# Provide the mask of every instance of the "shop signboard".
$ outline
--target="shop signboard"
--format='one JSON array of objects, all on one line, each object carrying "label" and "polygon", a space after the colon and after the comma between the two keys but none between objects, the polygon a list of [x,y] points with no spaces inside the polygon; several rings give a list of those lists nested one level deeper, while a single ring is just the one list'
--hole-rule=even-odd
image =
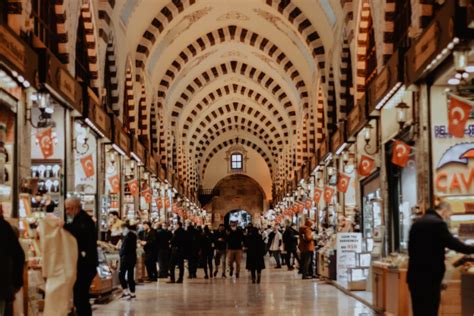
[{"label": "shop signboard", "polygon": [[323,161],[325,157],[328,153],[329,151],[328,144],[326,138],[324,138],[321,143],[320,147],[319,148],[319,161]]},{"label": "shop signboard", "polygon": [[110,139],[112,138],[111,121],[110,117],[105,110],[101,107],[99,98],[95,94],[88,86],[87,89],[87,96],[85,99],[85,104],[86,104],[85,108],[86,112],[85,114],[86,118],[90,120],[90,121],[106,138]]},{"label": "shop signboard", "polygon": [[150,155],[147,160],[147,168],[152,174],[156,176],[158,175],[157,164],[157,163],[153,155]]},{"label": "shop signboard", "polygon": [[145,147],[141,142],[136,139],[134,141],[135,148],[134,146],[134,151],[135,153],[145,165],[146,161],[146,151]]},{"label": "shop signboard", "polygon": [[344,124],[340,124],[339,128],[336,131],[333,135],[331,139],[331,151],[334,153],[342,146],[345,141],[344,134]]},{"label": "shop signboard", "polygon": [[0,62],[4,62],[9,67],[15,70],[25,78],[31,84],[35,86],[36,84],[36,76],[38,60],[36,53],[13,32],[4,25],[0,25]]},{"label": "shop signboard", "polygon": [[402,69],[401,61],[404,60],[399,57],[399,52],[397,51],[393,53],[389,60],[383,69],[378,75],[375,80],[373,80],[369,87],[368,98],[368,113],[373,116],[377,110],[377,106],[389,93],[393,93],[392,89],[402,80],[399,76],[404,73],[398,70]]},{"label": "shop signboard", "polygon": [[358,132],[364,127],[367,122],[366,105],[366,97],[364,96],[358,100],[355,106],[349,114],[347,121],[347,137],[349,140],[353,140]]},{"label": "shop signboard", "polygon": [[115,116],[114,121],[114,143],[127,155],[129,155],[130,151],[130,139],[129,135],[125,132],[120,121]]},{"label": "shop signboard", "polygon": [[[410,84],[420,79],[430,70],[433,70],[435,66],[442,62],[449,54],[443,54],[440,59],[435,59],[448,45],[456,36],[462,39],[468,37],[472,38],[472,31],[466,28],[466,19],[461,17],[464,15],[455,11],[467,10],[457,6],[456,1],[446,1],[436,14],[430,25],[427,26],[417,42],[411,47],[406,56],[406,65],[407,83]],[[431,65],[430,69],[426,67]],[[434,61],[435,64],[430,64]]]},{"label": "shop signboard", "polygon": [[80,113],[83,113],[82,88],[80,84],[74,78],[60,61],[60,60],[51,53],[45,49],[40,51],[40,82],[44,84],[55,96],[59,96],[66,105],[75,109]]},{"label": "shop signboard", "polygon": [[[431,102],[433,110],[431,112],[432,159],[433,192],[436,197],[449,197],[449,201],[452,202],[454,211],[460,213],[468,212],[474,204],[474,119],[471,117],[466,123],[463,137],[455,137],[448,132],[448,105],[450,101],[442,87],[433,87],[431,93]],[[450,98],[457,98],[453,94]]]},{"label": "shop signboard", "polygon": [[352,268],[357,266],[357,259],[356,261],[357,254],[362,252],[362,233],[337,233],[337,274],[337,282],[347,282],[348,278],[348,268]]}]

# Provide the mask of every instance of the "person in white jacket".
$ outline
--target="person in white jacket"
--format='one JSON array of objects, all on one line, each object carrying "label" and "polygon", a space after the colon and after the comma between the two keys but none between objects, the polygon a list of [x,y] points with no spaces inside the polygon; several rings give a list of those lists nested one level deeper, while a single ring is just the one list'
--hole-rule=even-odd
[{"label": "person in white jacket", "polygon": [[39,229],[40,243],[42,251],[42,272],[43,276],[46,280],[45,291],[45,296],[44,315],[53,316],[60,316],[67,315],[72,302],[73,292],[73,287],[76,280],[76,274],[78,255],[78,248],[76,240],[69,232],[62,228],[63,222],[51,213],[48,213],[40,222]]}]

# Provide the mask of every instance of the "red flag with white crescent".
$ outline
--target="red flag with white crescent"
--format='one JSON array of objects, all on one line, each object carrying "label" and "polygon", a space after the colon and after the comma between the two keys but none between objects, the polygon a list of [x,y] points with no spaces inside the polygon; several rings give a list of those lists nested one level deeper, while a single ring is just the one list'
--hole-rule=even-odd
[{"label": "red flag with white crescent", "polygon": [[139,190],[138,181],[139,180],[135,179],[133,180],[132,180],[127,183],[129,188],[130,193],[133,197],[134,196],[138,195]]},{"label": "red flag with white crescent", "polygon": [[54,153],[54,148],[52,136],[52,128],[48,128],[38,133],[37,132],[36,136],[39,146],[44,158],[47,159],[53,155]]},{"label": "red flag with white crescent", "polygon": [[405,167],[407,165],[411,151],[411,147],[405,143],[401,141],[398,140],[394,142],[392,149],[392,163],[401,167]]},{"label": "red flag with white crescent", "polygon": [[143,196],[147,204],[150,204],[152,200],[152,194],[150,189],[148,188],[146,189],[141,192],[141,196]]},{"label": "red flag with white crescent", "polygon": [[93,158],[91,154],[88,155],[81,158],[80,159],[80,160],[84,173],[86,177],[93,177],[95,174],[95,170],[94,165]]},{"label": "red flag with white crescent", "polygon": [[157,202],[157,206],[160,210],[163,206],[163,203],[161,198],[159,198],[158,200],[157,198],[156,204]]},{"label": "red flag with white crescent", "polygon": [[375,165],[375,160],[368,156],[364,155],[362,155],[359,163],[358,170],[359,175],[363,176],[367,176],[370,175]]},{"label": "red flag with white crescent", "polygon": [[120,179],[118,175],[116,175],[109,177],[108,180],[111,187],[110,193],[116,194],[119,193],[120,189]]},{"label": "red flag with white crescent", "polygon": [[461,138],[464,137],[466,124],[470,116],[471,109],[472,109],[471,105],[456,98],[451,96],[449,105],[448,110],[448,132],[455,137]]},{"label": "red flag with white crescent", "polygon": [[346,193],[350,182],[350,176],[344,173],[339,173],[338,176],[337,189],[339,192]]},{"label": "red flag with white crescent", "polygon": [[319,204],[322,194],[323,193],[321,189],[317,189],[317,187],[314,192],[314,196],[313,199],[316,204]]},{"label": "red flag with white crescent", "polygon": [[327,186],[326,185],[324,192],[324,199],[327,204],[331,203],[332,201],[333,196],[335,191],[333,187]]},{"label": "red flag with white crescent", "polygon": [[170,203],[169,199],[166,199],[165,202],[165,208],[169,208],[170,207]]},{"label": "red flag with white crescent", "polygon": [[310,209],[312,205],[312,201],[308,199],[308,200],[305,201],[305,205],[306,209]]}]

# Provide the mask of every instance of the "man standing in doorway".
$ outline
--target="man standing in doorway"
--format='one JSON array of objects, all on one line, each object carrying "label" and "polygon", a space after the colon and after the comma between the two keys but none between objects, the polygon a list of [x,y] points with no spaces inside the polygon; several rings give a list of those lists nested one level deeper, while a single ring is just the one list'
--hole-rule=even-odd
[{"label": "man standing in doorway", "polygon": [[89,300],[89,290],[92,282],[96,274],[96,269],[98,265],[97,240],[96,228],[92,219],[81,207],[81,201],[77,196],[66,200],[65,204],[68,223],[63,227],[67,230],[76,238],[78,246],[77,277],[74,286],[74,305],[79,316],[87,316],[92,315],[91,306]]},{"label": "man standing in doorway", "polygon": [[241,229],[237,227],[237,222],[233,220],[230,224],[230,229],[227,233],[227,245],[228,253],[227,255],[228,259],[228,263],[230,270],[230,276],[233,277],[234,265],[235,261],[235,267],[236,275],[235,273],[236,278],[239,278],[241,258],[242,254],[242,250],[244,238],[243,233]]},{"label": "man standing in doorway", "polygon": [[445,271],[445,247],[462,253],[469,254],[474,253],[474,246],[470,246],[463,243],[451,234],[445,221],[449,220],[451,213],[451,209],[450,204],[442,201],[439,205],[429,210],[418,220],[411,227],[409,238],[409,264],[407,278],[410,290],[414,316],[437,316],[439,307],[441,286]]}]

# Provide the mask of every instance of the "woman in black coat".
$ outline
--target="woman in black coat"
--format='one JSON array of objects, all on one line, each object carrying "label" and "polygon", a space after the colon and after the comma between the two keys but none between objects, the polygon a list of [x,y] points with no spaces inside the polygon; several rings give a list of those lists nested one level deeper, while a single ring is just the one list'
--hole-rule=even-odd
[{"label": "woman in black coat", "polygon": [[264,257],[265,253],[265,245],[261,235],[256,227],[250,227],[248,231],[245,242],[247,250],[247,254],[246,269],[251,272],[252,279],[252,283],[260,283],[261,277],[261,270],[265,269]]},{"label": "woman in black coat", "polygon": [[119,278],[123,291],[121,298],[128,299],[135,299],[135,288],[134,271],[137,260],[137,237],[136,226],[134,225],[127,224],[127,226],[123,228],[123,233],[124,237],[122,243],[120,251],[120,263]]}]

